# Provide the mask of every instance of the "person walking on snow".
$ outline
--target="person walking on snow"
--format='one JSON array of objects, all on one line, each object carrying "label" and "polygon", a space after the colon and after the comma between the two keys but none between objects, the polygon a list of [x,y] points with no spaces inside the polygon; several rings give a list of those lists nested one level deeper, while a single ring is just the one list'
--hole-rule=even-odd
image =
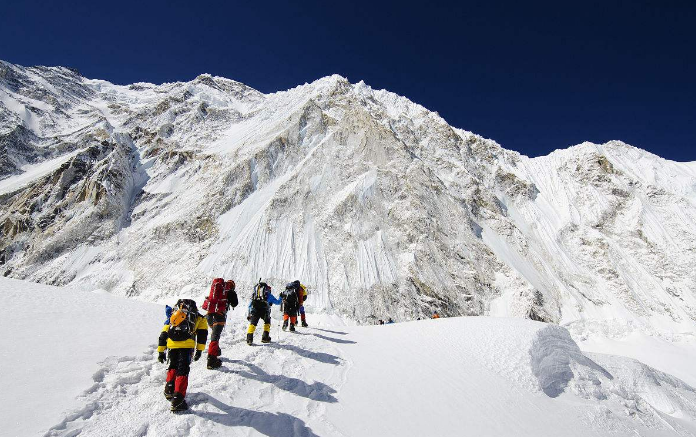
[{"label": "person walking on snow", "polygon": [[302,284],[300,284],[300,288],[298,293],[299,299],[299,306],[300,304],[299,312],[301,320],[301,327],[308,327],[306,320],[304,304],[308,296],[308,293],[305,286]]},{"label": "person walking on snow", "polygon": [[230,307],[235,308],[238,304],[238,298],[235,289],[235,284],[233,280],[224,281],[224,278],[217,278],[213,280],[208,298],[203,303],[202,308],[208,311],[207,316],[207,322],[211,330],[211,337],[208,349],[207,368],[212,369],[218,368],[223,364],[220,358],[221,352],[219,345],[220,337],[226,323],[227,312]]},{"label": "person walking on snow", "polygon": [[287,284],[285,289],[281,294],[283,313],[283,322],[282,329],[285,330],[288,328],[288,321],[290,324],[289,331],[295,331],[295,326],[297,323],[297,314],[301,304],[300,295],[301,286],[300,282],[297,280]]},{"label": "person walking on snow", "polygon": [[206,344],[208,333],[208,325],[205,318],[199,314],[195,301],[188,299],[179,299],[173,309],[168,323],[164,325],[160,334],[158,344],[158,362],[163,363],[168,359],[164,351],[169,350],[168,358],[169,362],[164,392],[166,398],[171,401],[171,411],[176,412],[188,409],[185,399],[188,383],[188,376],[192,358],[196,361],[200,358]]},{"label": "person walking on snow", "polygon": [[247,344],[253,345],[253,336],[259,319],[264,319],[264,330],[261,341],[263,343],[270,343],[271,339],[270,335],[271,321],[271,308],[273,304],[280,305],[283,301],[272,295],[270,286],[260,280],[259,283],[255,286],[248,309],[248,316],[247,318],[250,322],[247,332]]}]

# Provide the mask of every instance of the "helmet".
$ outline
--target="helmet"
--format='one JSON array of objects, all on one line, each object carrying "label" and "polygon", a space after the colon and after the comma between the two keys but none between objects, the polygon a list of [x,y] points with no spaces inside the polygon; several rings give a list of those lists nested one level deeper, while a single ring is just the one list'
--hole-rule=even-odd
[{"label": "helmet", "polygon": [[183,299],[179,299],[176,304],[175,306],[179,308],[185,308],[193,312],[197,312],[197,305],[195,301],[196,300],[190,299],[185,298]]},{"label": "helmet", "polygon": [[235,282],[232,280],[227,280],[225,283],[225,289],[228,290],[234,290],[236,286]]}]

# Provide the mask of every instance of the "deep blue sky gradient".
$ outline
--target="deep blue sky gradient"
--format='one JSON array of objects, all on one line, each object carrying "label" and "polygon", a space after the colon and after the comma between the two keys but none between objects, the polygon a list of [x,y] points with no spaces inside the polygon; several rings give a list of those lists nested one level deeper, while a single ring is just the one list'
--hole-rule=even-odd
[{"label": "deep blue sky gradient", "polygon": [[587,140],[600,143],[617,138],[672,160],[696,162],[696,1],[464,2],[374,2],[148,1],[131,2],[23,1],[4,0],[0,6],[0,59],[23,65],[61,65],[77,68],[84,76],[120,83],[185,81],[205,72],[234,79],[265,92],[283,90],[334,73],[400,94],[440,114],[451,124],[494,139],[503,146],[534,157]]}]

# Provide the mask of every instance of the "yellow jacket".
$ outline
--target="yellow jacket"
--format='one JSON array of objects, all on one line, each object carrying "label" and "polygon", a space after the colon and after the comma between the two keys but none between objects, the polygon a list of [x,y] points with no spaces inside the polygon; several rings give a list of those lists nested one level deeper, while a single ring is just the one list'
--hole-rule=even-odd
[{"label": "yellow jacket", "polygon": [[168,336],[169,324],[167,323],[164,325],[159,337],[158,348],[158,352],[163,352],[167,349],[174,349],[187,348],[191,349],[195,348],[201,351],[205,349],[208,333],[208,325],[205,317],[198,315],[194,329],[196,339],[192,338],[181,341],[177,341],[171,340]]},{"label": "yellow jacket", "polygon": [[299,291],[298,296],[299,294],[299,302],[300,306],[303,305],[305,300],[307,299],[308,293],[305,286],[303,285],[301,285]]}]

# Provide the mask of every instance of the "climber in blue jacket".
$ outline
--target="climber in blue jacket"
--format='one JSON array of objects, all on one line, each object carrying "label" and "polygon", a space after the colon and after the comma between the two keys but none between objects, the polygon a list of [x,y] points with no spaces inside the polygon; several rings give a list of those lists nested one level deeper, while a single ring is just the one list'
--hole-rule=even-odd
[{"label": "climber in blue jacket", "polygon": [[253,336],[259,319],[264,319],[264,330],[261,341],[263,343],[269,343],[271,340],[270,334],[271,322],[271,307],[273,304],[280,305],[282,300],[272,295],[270,286],[263,282],[259,281],[259,283],[255,286],[248,309],[248,316],[247,318],[250,322],[247,332],[247,344],[253,345]]}]

